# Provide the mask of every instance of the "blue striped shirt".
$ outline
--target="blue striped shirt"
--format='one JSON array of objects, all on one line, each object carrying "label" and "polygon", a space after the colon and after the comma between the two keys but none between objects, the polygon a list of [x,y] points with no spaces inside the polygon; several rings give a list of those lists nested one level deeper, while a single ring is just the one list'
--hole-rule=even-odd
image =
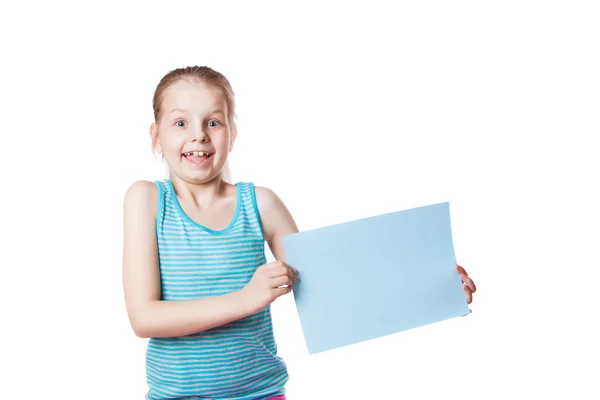
[{"label": "blue striped shirt", "polygon": [[[277,356],[269,306],[261,312],[210,330],[181,337],[163,338],[149,338],[146,356],[146,371],[149,388],[146,398],[150,400],[161,399],[211,399],[215,400],[234,399],[240,400],[263,399],[285,393],[284,385],[289,378],[284,360]],[[155,181],[159,191],[156,226],[161,285],[161,300],[170,301],[189,300],[221,295],[242,289],[251,279],[257,267],[266,263],[263,232],[258,212],[253,183],[236,183],[237,193],[235,214],[229,225],[222,230],[216,231],[195,223],[183,211],[178,201],[171,180]]]}]

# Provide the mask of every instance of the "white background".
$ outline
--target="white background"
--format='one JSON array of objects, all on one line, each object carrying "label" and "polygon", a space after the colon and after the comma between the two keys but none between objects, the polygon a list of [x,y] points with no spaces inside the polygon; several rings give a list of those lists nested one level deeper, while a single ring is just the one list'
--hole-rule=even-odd
[{"label": "white background", "polygon": [[250,2],[221,5],[196,1],[131,5],[97,2],[2,5],[0,12],[1,52],[2,232],[0,398],[143,399],[146,391],[144,354],[147,340],[137,338],[129,326],[123,298],[121,272],[123,194],[136,179],[163,179],[163,167],[150,150],[151,97],[159,79],[172,68],[205,64],[227,75],[237,96],[239,137],[230,160],[234,180],[270,187],[284,200],[302,230],[442,201],[450,201],[456,257],[478,284],[472,314],[327,353],[308,356],[291,294],[272,305],[279,352],[289,366],[288,399],[507,399],[558,397],[599,399],[599,196],[600,15],[597,3],[577,1],[527,1],[389,2],[322,3]]}]

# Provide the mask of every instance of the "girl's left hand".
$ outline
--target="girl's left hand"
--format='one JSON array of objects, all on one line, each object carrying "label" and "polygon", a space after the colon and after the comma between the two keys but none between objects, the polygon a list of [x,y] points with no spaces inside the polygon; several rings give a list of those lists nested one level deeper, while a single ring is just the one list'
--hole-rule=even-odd
[{"label": "girl's left hand", "polygon": [[473,281],[468,275],[468,274],[464,268],[457,264],[456,269],[460,276],[467,301],[469,305],[472,301],[473,295],[476,291],[476,287]]}]

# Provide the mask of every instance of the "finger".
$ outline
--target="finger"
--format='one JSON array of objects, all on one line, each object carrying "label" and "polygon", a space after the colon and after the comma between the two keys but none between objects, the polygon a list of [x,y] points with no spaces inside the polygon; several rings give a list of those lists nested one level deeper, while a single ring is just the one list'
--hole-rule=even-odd
[{"label": "finger", "polygon": [[290,273],[292,276],[297,276],[298,272],[296,269],[287,265],[285,265],[283,270],[281,272],[282,275],[288,275],[289,277]]},{"label": "finger", "polygon": [[289,270],[293,272],[296,275],[298,275],[298,270],[290,266],[287,266]]},{"label": "finger", "polygon": [[267,276],[271,277],[269,278],[274,278],[282,276],[286,276],[289,268],[284,266],[279,266],[271,268],[267,272]]},{"label": "finger", "polygon": [[457,264],[456,266],[456,270],[460,273],[458,274],[464,274],[468,276],[468,274],[466,270],[461,266]]},{"label": "finger", "polygon": [[265,270],[270,270],[274,268],[277,268],[282,266],[282,262],[280,261],[275,261],[264,264],[259,268],[261,268]]},{"label": "finger", "polygon": [[467,285],[463,285],[463,292],[464,290],[466,297],[468,305],[469,304],[472,302],[472,293],[470,289]]},{"label": "finger", "polygon": [[278,288],[284,285],[293,286],[294,282],[288,275],[284,276],[273,278],[271,286],[273,288]]},{"label": "finger", "polygon": [[283,267],[285,268],[290,267],[283,261],[280,260],[276,261],[266,264],[268,270],[269,269],[277,269]]},{"label": "finger", "polygon": [[287,276],[295,282],[299,282],[299,278],[296,270],[290,267],[288,270],[287,275]]},{"label": "finger", "polygon": [[292,287],[285,287],[281,288],[278,288],[274,289],[275,297],[276,298],[277,298],[286,294],[290,293],[293,289]]},{"label": "finger", "polygon": [[463,283],[467,284],[473,293],[476,291],[476,287],[472,279],[466,275],[465,274],[461,274],[460,276]]},{"label": "finger", "polygon": [[469,309],[469,314],[466,314],[465,314],[460,317],[466,317],[467,316],[471,313],[473,312],[471,311],[473,310]]}]

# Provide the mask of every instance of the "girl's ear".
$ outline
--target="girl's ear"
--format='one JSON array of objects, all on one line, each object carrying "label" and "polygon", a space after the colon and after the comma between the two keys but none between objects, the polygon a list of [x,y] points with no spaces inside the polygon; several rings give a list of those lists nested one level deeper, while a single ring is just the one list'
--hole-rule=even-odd
[{"label": "girl's ear", "polygon": [[237,135],[237,126],[234,124],[232,128],[231,133],[229,149],[230,153],[232,151],[234,143],[236,139]]},{"label": "girl's ear", "polygon": [[162,147],[161,147],[158,133],[158,129],[156,123],[152,123],[150,129],[150,134],[152,141],[152,145],[155,151],[159,152],[157,153],[162,153]]}]

